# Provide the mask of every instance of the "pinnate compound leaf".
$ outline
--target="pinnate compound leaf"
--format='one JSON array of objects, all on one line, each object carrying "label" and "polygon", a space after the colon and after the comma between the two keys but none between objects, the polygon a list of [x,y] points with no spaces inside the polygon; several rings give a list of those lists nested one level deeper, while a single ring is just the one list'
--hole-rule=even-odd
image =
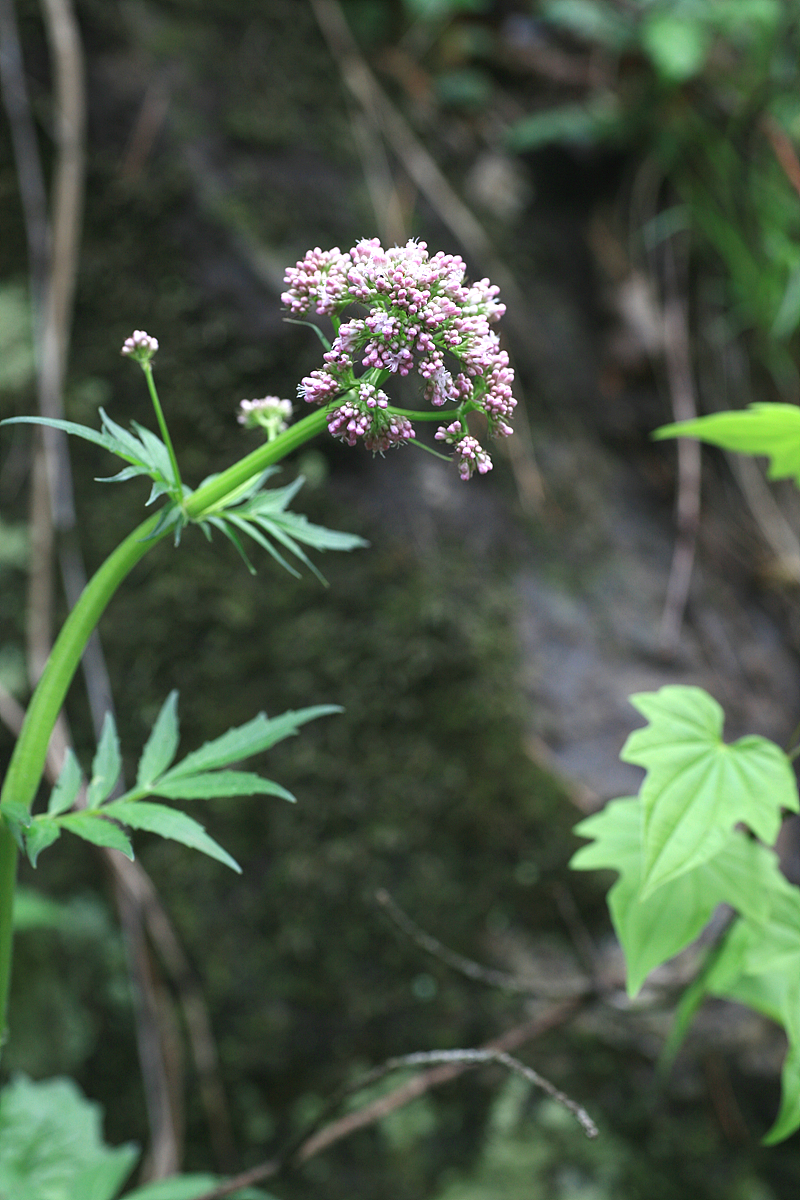
[{"label": "pinnate compound leaf", "polygon": [[87,792],[87,808],[92,809],[98,807],[112,791],[120,775],[122,765],[118,737],[112,712],[107,712],[105,716],[99,744],[93,761],[92,776]]},{"label": "pinnate compound leaf", "polygon": [[34,819],[25,836],[26,852],[32,866],[36,867],[39,854],[60,837],[60,830],[56,821],[49,817],[41,816]]},{"label": "pinnate compound leaf", "polygon": [[91,843],[103,847],[119,850],[133,862],[134,853],[129,839],[120,827],[97,812],[84,811],[63,816],[58,819],[61,827]]},{"label": "pinnate compound leaf", "polygon": [[343,711],[338,705],[319,705],[295,711],[290,711],[270,720],[263,712],[245,724],[230,730],[187,756],[164,777],[169,780],[226,766],[265,751],[280,740],[297,733],[300,726],[319,717]]},{"label": "pinnate compound leaf", "polygon": [[248,795],[273,795],[294,802],[295,798],[290,792],[279,785],[254,773],[224,770],[193,775],[180,775],[174,778],[170,774],[150,786],[151,793],[168,799],[188,799],[217,798]]},{"label": "pinnate compound leaf", "polygon": [[133,1144],[111,1149],[103,1142],[99,1106],[86,1100],[71,1080],[63,1079],[34,1082],[23,1076],[18,1076],[0,1092],[0,1194],[11,1200],[111,1200],[117,1195],[138,1157],[138,1150]]},{"label": "pinnate compound leaf", "polygon": [[177,841],[189,847],[200,851],[241,873],[241,869],[232,857],[209,836],[198,822],[181,811],[146,801],[131,801],[119,800],[105,806],[104,812],[134,829],[155,833],[163,838]]},{"label": "pinnate compound leaf", "polygon": [[71,808],[77,798],[80,789],[82,777],[78,762],[72,750],[68,748],[66,752],[64,762],[58,778],[50,797],[47,811],[49,816],[57,816]]},{"label": "pinnate compound leaf", "polygon": [[644,893],[642,887],[644,851],[641,802],[635,797],[612,801],[600,812],[579,823],[574,832],[594,840],[592,844],[582,847],[571,860],[571,867],[582,870],[607,868],[617,870],[621,876],[608,893],[610,914],[625,956],[628,974],[627,987],[631,997],[637,993],[648,974],[690,944],[705,927],[718,904],[725,903],[759,920],[767,918],[773,900],[788,886],[779,871],[775,854],[738,831],[729,831],[716,857],[659,886],[656,892]]},{"label": "pinnate compound leaf", "polygon": [[137,771],[137,786],[150,786],[173,762],[179,742],[179,726],[177,714],[178,691],[172,690],[161,709],[140,758]]},{"label": "pinnate compound leaf", "polygon": [[631,697],[631,702],[650,722],[629,736],[621,753],[622,760],[644,767],[648,773],[640,791],[644,828],[644,870],[641,888],[645,896],[671,879],[675,879],[716,855],[726,840],[728,831],[739,822],[745,823],[766,845],[774,843],[781,821],[781,809],[797,811],[800,806],[794,775],[788,757],[777,745],[759,736],[744,737],[729,745],[722,742],[723,711],[716,701],[699,687],[667,686],[654,693],[641,693]]},{"label": "pinnate compound leaf", "polygon": [[689,421],[668,425],[655,431],[653,438],[693,437],[726,450],[754,455],[763,455],[769,457],[768,478],[773,479],[793,478],[795,483],[800,487],[800,407],[792,404],[760,402],[752,404],[745,410],[712,414]]}]

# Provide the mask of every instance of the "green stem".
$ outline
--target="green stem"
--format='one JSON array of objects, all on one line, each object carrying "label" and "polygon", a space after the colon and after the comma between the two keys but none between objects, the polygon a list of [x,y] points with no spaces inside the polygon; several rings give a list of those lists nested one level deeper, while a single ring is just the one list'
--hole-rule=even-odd
[{"label": "green stem", "polygon": [[146,377],[148,387],[163,441],[167,448],[171,463],[175,488],[174,498],[180,503],[183,496],[183,488],[179,469],[174,449],[157,393],[151,362],[147,361],[141,364]]},{"label": "green stem", "polygon": [[[41,779],[50,735],[87,642],[114,593],[131,570],[168,531],[152,536],[160,514],[155,513],[138,527],[109,556],[88,583],[62,627],[29,705],[23,726],[15,746],[0,795],[0,1045],[5,1034],[12,951],[12,922],[17,850],[7,823],[2,817],[2,805],[9,800],[30,810]],[[183,508],[193,521],[269,466],[275,464],[325,428],[327,411],[318,409],[199,488],[188,497]]]}]

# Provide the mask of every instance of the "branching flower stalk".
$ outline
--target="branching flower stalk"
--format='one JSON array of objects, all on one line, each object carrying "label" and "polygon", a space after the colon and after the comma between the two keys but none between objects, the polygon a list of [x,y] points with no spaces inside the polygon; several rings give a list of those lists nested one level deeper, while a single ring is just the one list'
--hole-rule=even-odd
[{"label": "branching flower stalk", "polygon": [[[440,420],[439,410],[452,403],[447,425],[441,425],[434,438],[452,448],[462,480],[491,469],[491,458],[467,428],[468,413],[482,412],[491,437],[508,437],[515,401],[510,391],[514,372],[491,327],[505,310],[488,280],[466,285],[463,259],[439,253],[429,258],[425,244],[413,242],[386,250],[374,239],[361,241],[349,252],[313,250],[286,273],[283,301],[294,317],[312,314],[329,317],[335,334],[332,344],[317,330],[325,349],[322,367],[303,379],[297,392],[316,409],[290,426],[291,404],[274,396],[240,403],[239,423],[262,430],[267,442],[193,491],[184,485],[153,377],[152,360],[159,342],[139,329],[124,344],[121,353],[139,363],[144,372],[162,440],[136,424],[131,435],[102,413],[102,433],[68,422],[26,417],[12,420],[54,425],[101,445],[129,463],[113,480],[149,475],[154,483],[148,503],[164,495],[168,503],[136,528],[105,561],[87,585],[60,632],[29,705],[0,794],[0,1037],[4,1038],[11,966],[13,901],[18,850],[9,822],[27,820],[41,780],[50,735],[90,636],[118,587],[143,556],[171,531],[177,544],[182,528],[193,523],[221,529],[243,554],[238,534],[243,530],[287,565],[263,534],[271,493],[261,491],[271,468],[324,429],[350,446],[361,440],[371,452],[380,453],[415,439],[414,421]],[[392,407],[383,389],[392,375],[406,376],[414,370],[424,382],[424,397],[434,411],[411,411]],[[350,549],[358,540],[316,530],[331,537],[327,545]],[[315,570],[285,532],[273,535]],[[353,307],[357,313],[343,323],[343,313]]]}]

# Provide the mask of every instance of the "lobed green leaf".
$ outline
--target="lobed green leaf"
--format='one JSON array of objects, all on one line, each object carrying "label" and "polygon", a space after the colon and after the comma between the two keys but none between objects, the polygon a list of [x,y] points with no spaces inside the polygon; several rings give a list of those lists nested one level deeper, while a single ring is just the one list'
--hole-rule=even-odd
[{"label": "lobed green leaf", "polygon": [[800,407],[792,404],[759,402],[749,405],[746,410],[713,414],[688,421],[667,425],[655,431],[653,438],[693,437],[730,451],[755,455],[764,455],[769,458],[768,477],[772,479],[791,478],[800,487]]},{"label": "lobed green leaf", "polygon": [[787,755],[776,745],[763,737],[749,736],[729,746],[722,741],[723,711],[716,701],[698,687],[667,686],[654,693],[641,693],[630,698],[632,703],[648,720],[648,725],[630,735],[620,755],[623,760],[646,768],[647,775],[640,791],[644,825],[644,855],[643,896],[714,857],[724,844],[729,830],[742,821],[764,842],[772,845],[780,827],[782,808],[797,812],[800,807],[794,775]]},{"label": "lobed green leaf", "polygon": [[715,857],[647,892],[643,887],[645,858],[642,807],[637,797],[612,801],[602,811],[579,823],[574,832],[593,839],[593,843],[580,849],[569,864],[576,870],[607,868],[619,871],[620,877],[607,896],[611,916],[626,959],[628,994],[635,996],[648,974],[694,941],[721,902],[756,920],[764,920],[789,887],[779,870],[775,854],[738,831],[729,831]]}]

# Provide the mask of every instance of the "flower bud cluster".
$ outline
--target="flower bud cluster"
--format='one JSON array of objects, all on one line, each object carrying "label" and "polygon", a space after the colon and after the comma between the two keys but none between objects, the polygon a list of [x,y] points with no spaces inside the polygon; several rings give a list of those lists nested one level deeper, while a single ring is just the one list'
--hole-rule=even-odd
[{"label": "flower bud cluster", "polygon": [[485,474],[492,469],[493,465],[490,457],[476,438],[468,434],[462,422],[457,420],[446,427],[440,427],[434,437],[453,446],[461,479],[466,482],[476,470],[480,474]]},{"label": "flower bud cluster", "polygon": [[239,423],[250,429],[259,427],[265,430],[269,442],[287,428],[293,412],[293,406],[291,401],[274,396],[268,396],[261,399],[244,400],[240,402],[237,418]]},{"label": "flower bud cluster", "polygon": [[406,418],[388,411],[388,397],[370,383],[361,382],[358,387],[343,404],[332,410],[328,418],[328,429],[331,434],[351,446],[356,445],[358,438],[363,438],[365,446],[374,452],[381,453],[392,447],[405,443],[416,436],[411,422]]},{"label": "flower bud cluster", "polygon": [[131,357],[136,361],[142,363],[148,362],[160,347],[156,338],[149,335],[143,330],[135,330],[132,335],[125,339],[121,351],[122,356]]},{"label": "flower bud cluster", "polygon": [[[406,376],[415,371],[424,382],[424,399],[435,408],[454,402],[460,418],[473,409],[485,413],[490,436],[509,436],[516,401],[512,394],[513,370],[492,326],[506,310],[497,298],[499,289],[486,279],[473,284],[465,283],[465,265],[460,256],[438,253],[429,258],[426,243],[412,241],[385,250],[377,238],[361,241],[348,252],[315,248],[286,273],[283,302],[294,315],[313,313],[332,317],[336,336],[324,357],[325,366],[304,377],[297,391],[306,402],[323,405],[347,397],[328,425],[332,433],[353,445],[360,436],[371,447],[397,444],[413,435],[409,420],[394,416],[392,425],[380,404],[368,406],[358,387],[367,373],[379,384],[388,373]],[[443,425],[436,437],[454,446],[462,477],[491,469],[490,457],[464,429],[457,444]],[[359,305],[367,311],[341,323],[345,308]]]}]

